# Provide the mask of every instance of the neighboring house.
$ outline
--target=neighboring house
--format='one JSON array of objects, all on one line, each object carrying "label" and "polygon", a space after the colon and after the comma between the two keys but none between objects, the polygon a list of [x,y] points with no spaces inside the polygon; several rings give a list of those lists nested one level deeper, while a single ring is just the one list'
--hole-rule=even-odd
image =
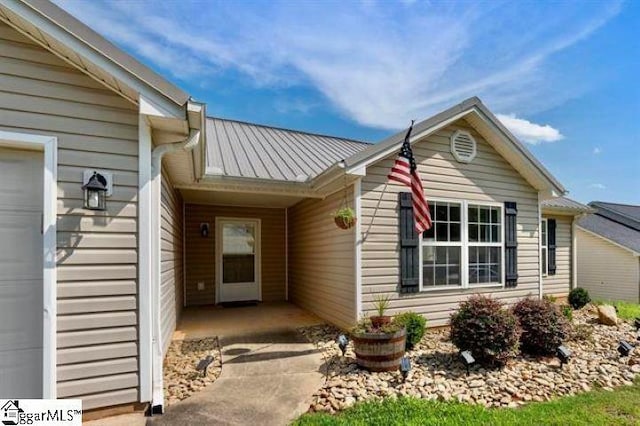
[{"label": "neighboring house", "polygon": [[[163,403],[162,362],[183,307],[249,300],[292,302],[343,328],[372,313],[375,294],[390,295],[392,313],[410,309],[425,315],[431,325],[444,325],[459,303],[474,293],[490,294],[509,304],[525,296],[565,295],[575,282],[572,220],[591,209],[561,197],[566,190],[476,97],[470,99],[415,125],[411,140],[434,219],[434,227],[423,236],[415,234],[407,188],[388,181],[387,175],[403,141],[404,130],[376,144],[228,120],[206,117],[205,107],[53,4],[34,0],[0,0],[0,292],[0,398],[82,398],[85,410],[144,403],[160,409]],[[348,231],[336,228],[331,214],[345,204],[355,208],[358,224]],[[96,172],[105,179],[108,195],[103,211],[99,196],[85,198],[83,187]]]},{"label": "neighboring house", "polygon": [[621,300],[636,303],[640,302],[640,206],[595,201],[588,205],[596,211],[582,218],[578,222],[577,242],[578,278],[579,286],[587,289],[593,299],[608,300]]}]

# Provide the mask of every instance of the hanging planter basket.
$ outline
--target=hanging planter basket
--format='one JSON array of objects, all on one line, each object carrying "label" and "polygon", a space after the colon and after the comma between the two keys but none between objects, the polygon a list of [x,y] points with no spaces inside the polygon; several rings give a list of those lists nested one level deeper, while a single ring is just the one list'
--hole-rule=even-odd
[{"label": "hanging planter basket", "polygon": [[350,207],[343,207],[337,211],[334,215],[334,220],[337,226],[342,229],[346,230],[351,228],[356,224],[357,220],[353,211]]}]

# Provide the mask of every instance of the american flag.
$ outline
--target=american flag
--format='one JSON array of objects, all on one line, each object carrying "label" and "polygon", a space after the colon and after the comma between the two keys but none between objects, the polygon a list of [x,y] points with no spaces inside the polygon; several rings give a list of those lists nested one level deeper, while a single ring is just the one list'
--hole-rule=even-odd
[{"label": "american flag", "polygon": [[428,204],[425,197],[421,180],[416,165],[410,143],[410,137],[414,121],[412,120],[411,125],[407,132],[398,157],[388,176],[389,179],[403,184],[411,188],[414,219],[416,230],[419,234],[432,227],[432,219]]}]

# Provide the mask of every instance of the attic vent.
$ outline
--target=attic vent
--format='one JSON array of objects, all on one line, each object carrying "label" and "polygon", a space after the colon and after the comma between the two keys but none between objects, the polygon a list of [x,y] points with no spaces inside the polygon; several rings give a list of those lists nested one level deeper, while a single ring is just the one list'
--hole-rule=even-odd
[{"label": "attic vent", "polygon": [[457,161],[467,163],[473,160],[476,155],[476,140],[466,131],[457,130],[451,137],[451,151]]}]

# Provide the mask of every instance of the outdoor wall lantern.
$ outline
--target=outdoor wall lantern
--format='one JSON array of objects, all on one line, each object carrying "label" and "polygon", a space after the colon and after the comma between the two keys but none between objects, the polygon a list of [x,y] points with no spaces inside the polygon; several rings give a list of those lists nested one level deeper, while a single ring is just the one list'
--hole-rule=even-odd
[{"label": "outdoor wall lantern", "polygon": [[568,363],[572,355],[572,352],[567,348],[563,345],[560,345],[556,350],[556,355],[558,359],[559,359],[561,364],[561,369],[564,365],[564,364]]},{"label": "outdoor wall lantern", "polygon": [[348,344],[348,339],[344,334],[340,334],[337,339],[338,345],[342,353],[343,358],[345,355]]},{"label": "outdoor wall lantern", "polygon": [[469,375],[470,371],[470,367],[475,363],[475,360],[471,353],[472,352],[467,350],[460,353],[460,359],[465,366],[467,371],[467,375]]},{"label": "outdoor wall lantern", "polygon": [[624,340],[620,340],[618,348],[618,352],[619,352],[621,357],[623,357],[627,356],[633,351],[634,347],[633,345],[632,345],[628,342]]},{"label": "outdoor wall lantern", "polygon": [[209,235],[209,224],[207,223],[201,223],[200,226],[200,231],[201,235],[203,238],[207,238]]},{"label": "outdoor wall lantern", "polygon": [[401,358],[400,365],[400,370],[404,381],[406,381],[408,375],[412,367],[411,366],[410,359],[405,356]]},{"label": "outdoor wall lantern", "polygon": [[84,191],[84,208],[90,210],[98,210],[102,211],[106,210],[106,198],[108,189],[107,185],[108,185],[107,179],[101,174],[94,171],[86,183],[81,187]]}]

